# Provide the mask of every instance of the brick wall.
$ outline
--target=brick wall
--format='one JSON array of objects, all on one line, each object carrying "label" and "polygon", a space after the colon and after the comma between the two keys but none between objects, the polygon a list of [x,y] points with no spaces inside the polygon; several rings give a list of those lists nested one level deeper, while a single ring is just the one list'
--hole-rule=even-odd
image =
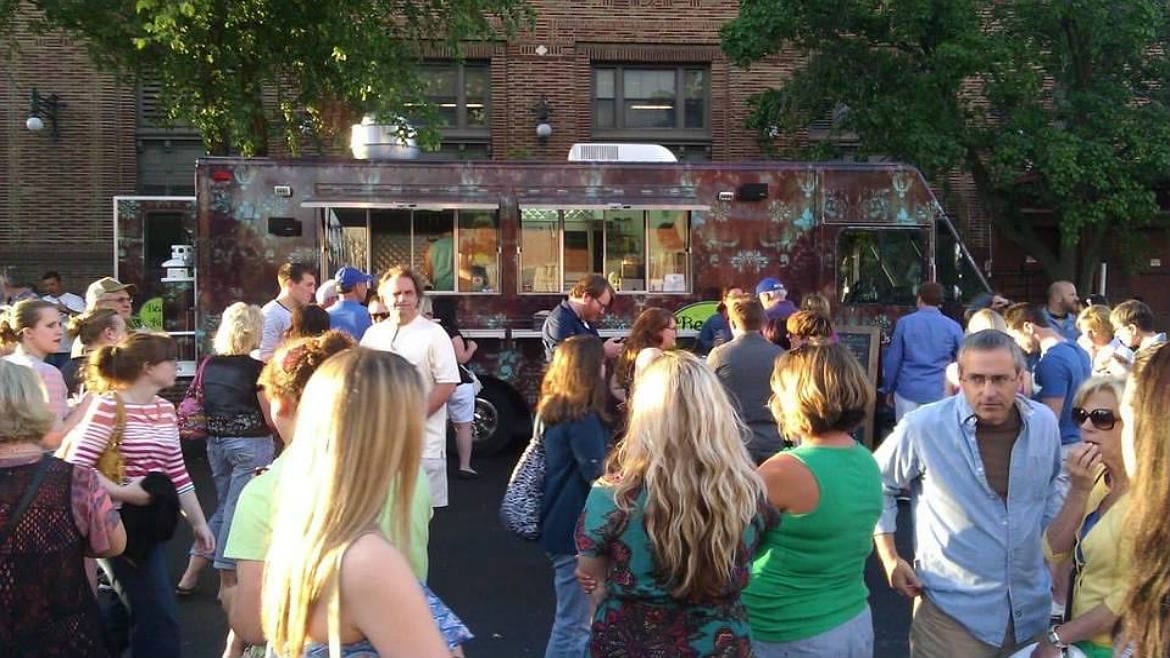
[{"label": "brick wall", "polygon": [[[710,157],[716,160],[747,160],[762,155],[756,132],[745,127],[748,97],[782,80],[797,62],[794,53],[776,57],[745,70],[733,68],[719,49],[719,27],[736,15],[736,3],[720,0],[532,0],[538,14],[534,29],[509,43],[474,44],[465,55],[470,59],[491,60],[491,144],[493,157],[563,161],[571,144],[592,140],[592,64],[602,62],[632,65],[701,64],[710,65]],[[135,135],[135,90],[93,70],[81,48],[59,36],[20,38],[21,51],[0,89],[0,265],[14,266],[18,278],[36,278],[44,268],[60,269],[75,290],[108,270],[112,261],[111,196],[135,193],[137,159]],[[61,115],[62,140],[54,144],[45,133],[33,134],[24,129],[30,91],[34,85],[44,93],[57,93],[67,105]],[[967,190],[949,205],[961,216],[958,225],[982,246],[988,244],[986,223]],[[531,106],[544,95],[551,102],[553,135],[544,145],[537,139]],[[348,126],[336,126],[335,155],[348,155]],[[282,150],[274,141],[271,155],[279,157]]]},{"label": "brick wall", "polygon": [[[136,174],[135,129],[135,98],[133,89],[95,71],[82,49],[59,34],[32,35],[18,29],[16,39],[19,49],[12,60],[4,62],[5,73],[0,83],[0,266],[9,267],[17,280],[36,281],[44,269],[59,269],[71,289],[82,293],[87,282],[112,272],[111,196],[134,192]],[[56,94],[64,105],[59,111],[60,140],[52,141],[47,122],[44,130],[36,134],[25,129],[33,87],[43,95]]]}]

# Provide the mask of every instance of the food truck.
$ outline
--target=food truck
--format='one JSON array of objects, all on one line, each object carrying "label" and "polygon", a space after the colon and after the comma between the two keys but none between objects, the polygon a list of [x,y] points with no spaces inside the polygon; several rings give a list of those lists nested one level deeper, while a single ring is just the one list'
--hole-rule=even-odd
[{"label": "food truck", "polygon": [[751,292],[762,277],[779,277],[794,301],[814,291],[832,299],[838,332],[860,327],[861,340],[849,340],[876,382],[877,345],[899,315],[914,307],[917,284],[937,278],[935,252],[950,253],[954,244],[939,245],[940,226],[950,226],[919,170],[900,164],[801,163],[783,162],[707,163],[289,160],[207,157],[196,162],[196,197],[118,197],[114,203],[117,277],[138,285],[141,323],[171,332],[181,342],[186,374],[207,350],[223,309],[237,300],[261,305],[276,296],[276,269],[287,260],[314,264],[322,281],[345,264],[376,274],[401,263],[423,274],[431,298],[455,306],[461,333],[480,344],[471,366],[484,385],[476,406],[477,451],[490,454],[527,432],[545,363],[540,337],[542,320],[582,275],[602,273],[616,290],[616,301],[598,327],[603,337],[625,334],[643,308],[662,307],[676,313],[682,338],[693,338],[715,308],[721,287],[735,284]]}]

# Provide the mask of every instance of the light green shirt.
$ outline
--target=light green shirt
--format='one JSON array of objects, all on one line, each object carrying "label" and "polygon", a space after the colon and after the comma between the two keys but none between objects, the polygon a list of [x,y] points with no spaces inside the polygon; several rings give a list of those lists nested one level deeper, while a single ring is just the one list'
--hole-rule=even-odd
[{"label": "light green shirt", "polygon": [[[284,459],[278,457],[265,473],[252,479],[242,491],[236,506],[224,552],[225,556],[235,560],[264,561],[271,541],[275,497]],[[409,560],[414,573],[422,583],[426,581],[428,566],[428,551],[429,524],[432,510],[427,476],[420,471],[410,509],[410,541],[408,546],[399,546]],[[393,492],[391,490],[379,521],[379,528],[389,536],[393,506]]]}]

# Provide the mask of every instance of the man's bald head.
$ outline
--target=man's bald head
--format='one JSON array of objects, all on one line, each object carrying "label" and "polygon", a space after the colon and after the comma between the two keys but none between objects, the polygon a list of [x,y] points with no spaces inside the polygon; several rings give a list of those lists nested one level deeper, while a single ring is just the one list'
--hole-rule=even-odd
[{"label": "man's bald head", "polygon": [[1060,280],[1052,283],[1047,289],[1047,309],[1051,314],[1064,317],[1069,314],[1077,314],[1080,310],[1080,303],[1075,284],[1069,281]]}]

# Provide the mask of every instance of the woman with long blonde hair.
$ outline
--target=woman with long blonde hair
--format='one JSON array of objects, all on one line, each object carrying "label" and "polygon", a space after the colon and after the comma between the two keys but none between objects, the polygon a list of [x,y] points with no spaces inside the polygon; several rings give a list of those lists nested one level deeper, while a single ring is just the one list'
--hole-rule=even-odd
[{"label": "woman with long blonde hair", "polygon": [[336,657],[374,652],[380,657],[443,658],[451,655],[432,618],[424,595],[405,558],[377,526],[387,499],[386,492],[394,488],[393,537],[406,544],[410,535],[409,511],[420,467],[426,403],[422,381],[411,363],[391,353],[359,348],[333,356],[317,370],[306,387],[305,398],[314,401],[314,413],[300,415],[278,488],[278,504],[262,588],[263,631],[276,655],[286,658],[323,655]]},{"label": "woman with long blonde hair", "polygon": [[1170,432],[1166,420],[1170,415],[1170,348],[1162,345],[1147,350],[1139,356],[1119,410],[1123,421],[1122,449],[1125,468],[1131,479],[1130,505],[1126,525],[1131,543],[1131,566],[1127,597],[1121,615],[1124,622],[1124,634],[1130,643],[1134,656],[1142,658],[1164,658],[1170,655],[1170,551],[1170,475]]},{"label": "woman with long blonde hair", "polygon": [[606,473],[591,489],[577,536],[579,578],[597,603],[589,649],[594,657],[622,654],[673,655],[693,654],[729,656],[752,656],[747,616],[739,595],[748,582],[750,561],[763,534],[776,522],[775,514],[765,501],[763,484],[746,449],[747,432],[719,380],[703,362],[689,352],[666,351],[640,374],[634,391],[627,434],[610,459]]}]

